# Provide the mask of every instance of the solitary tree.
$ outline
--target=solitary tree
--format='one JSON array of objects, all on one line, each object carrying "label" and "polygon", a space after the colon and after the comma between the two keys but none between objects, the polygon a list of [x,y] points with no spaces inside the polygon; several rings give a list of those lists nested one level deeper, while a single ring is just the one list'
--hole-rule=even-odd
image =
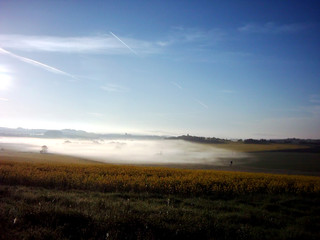
[{"label": "solitary tree", "polygon": [[41,152],[43,154],[48,152],[48,147],[45,145],[44,144],[41,148],[40,154]]}]

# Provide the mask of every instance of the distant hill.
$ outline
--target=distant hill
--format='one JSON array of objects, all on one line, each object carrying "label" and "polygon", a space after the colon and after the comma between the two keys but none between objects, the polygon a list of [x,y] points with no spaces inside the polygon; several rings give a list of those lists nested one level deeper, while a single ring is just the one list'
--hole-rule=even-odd
[{"label": "distant hill", "polygon": [[318,139],[302,139],[292,138],[289,138],[285,139],[268,139],[270,140],[262,139],[246,139],[242,141],[246,144],[269,144],[274,143],[291,144],[320,144],[320,140]]},{"label": "distant hill", "polygon": [[202,143],[206,143],[219,144],[233,142],[237,141],[246,144],[268,144],[275,143],[298,144],[320,144],[320,139],[300,139],[296,138],[278,139],[243,139],[245,140],[240,139],[234,140],[224,139],[213,137],[207,137],[186,135],[178,136],[167,136],[147,135],[121,134],[100,134],[88,132],[82,130],[66,129],[59,130],[39,129],[12,128],[0,127],[0,136],[17,137],[24,137],[47,138],[67,138],[90,139],[143,139],[150,140],[154,139],[183,140],[193,142]]},{"label": "distant hill", "polygon": [[219,144],[233,142],[237,141],[246,144],[270,144],[274,143],[283,144],[320,144],[320,140],[318,139],[299,139],[295,138],[279,139],[268,139],[270,140],[264,139],[246,139],[242,140],[242,139],[235,140],[231,140],[212,137],[203,137],[187,135],[181,135],[183,136],[171,137],[165,138],[168,139],[184,140],[187,141],[201,143],[206,143]]},{"label": "distant hill", "polygon": [[217,144],[222,143],[226,143],[232,141],[230,140],[223,139],[212,137],[203,137],[187,135],[181,135],[183,136],[173,137],[169,137],[166,139],[174,139],[178,140],[178,139],[192,142],[205,143],[215,143]]},{"label": "distant hill", "polygon": [[59,130],[37,129],[14,128],[0,127],[0,136],[17,137],[24,137],[47,138],[68,138],[91,139],[115,139],[113,138],[122,139],[161,139],[165,138],[161,136],[145,135],[135,135],[124,133],[126,134],[100,134],[87,132],[82,130],[66,129]]}]

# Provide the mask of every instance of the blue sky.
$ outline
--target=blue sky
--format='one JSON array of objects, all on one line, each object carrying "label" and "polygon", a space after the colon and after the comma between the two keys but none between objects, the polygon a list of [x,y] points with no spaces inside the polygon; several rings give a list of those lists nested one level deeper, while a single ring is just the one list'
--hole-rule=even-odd
[{"label": "blue sky", "polygon": [[0,1],[0,126],[55,129],[68,128],[107,133],[182,134],[186,134],[232,138],[281,138],[285,137],[320,138],[320,1]]}]

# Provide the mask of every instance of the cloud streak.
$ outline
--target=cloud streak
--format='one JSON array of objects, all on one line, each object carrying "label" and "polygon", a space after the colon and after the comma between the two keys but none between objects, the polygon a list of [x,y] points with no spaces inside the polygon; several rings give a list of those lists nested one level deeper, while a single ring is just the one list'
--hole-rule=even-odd
[{"label": "cloud streak", "polygon": [[320,95],[318,94],[313,94],[309,96],[309,101],[312,103],[320,104]]},{"label": "cloud streak", "polygon": [[10,100],[6,98],[5,98],[0,98],[0,101],[5,101],[6,102]]},{"label": "cloud streak", "polygon": [[126,50],[128,49],[137,56],[139,54],[133,49],[137,49],[142,54],[156,54],[161,52],[161,48],[158,44],[148,41],[138,40],[140,39],[124,38],[120,39],[114,34],[110,32],[110,34],[99,35],[95,36],[67,37],[45,36],[11,35],[0,35],[0,44],[3,48],[10,49],[15,49],[23,51],[36,51],[47,52],[70,53],[97,54],[103,54],[120,55],[130,53]]},{"label": "cloud streak", "polygon": [[103,117],[104,115],[104,114],[96,112],[88,112],[87,114],[94,117]]},{"label": "cloud streak", "polygon": [[127,92],[128,90],[128,89],[122,86],[115,84],[105,84],[107,85],[101,86],[102,91],[103,90],[109,92],[116,92],[120,93]]},{"label": "cloud streak", "polygon": [[0,54],[4,54],[21,61],[35,66],[51,72],[53,73],[62,75],[67,76],[71,78],[76,79],[76,77],[70,74],[58,69],[45,64],[32,59],[20,56],[6,50],[2,48],[0,48]]},{"label": "cloud streak", "polygon": [[197,44],[197,45],[202,47],[209,46],[218,42],[224,39],[225,39],[225,35],[227,34],[220,29],[216,28],[207,30],[198,28],[173,27],[172,28],[170,34],[167,38],[166,40],[158,41],[157,44],[158,45],[162,47],[166,46],[182,44]]},{"label": "cloud streak", "polygon": [[224,89],[225,90],[220,90],[221,93],[230,94],[232,94],[236,92],[234,90]]},{"label": "cloud streak", "polygon": [[301,31],[309,27],[309,25],[297,23],[293,24],[284,24],[280,25],[273,22],[268,22],[264,24],[250,23],[247,24],[238,28],[239,33],[240,32],[249,33],[271,34],[277,34],[292,33],[296,33]]}]

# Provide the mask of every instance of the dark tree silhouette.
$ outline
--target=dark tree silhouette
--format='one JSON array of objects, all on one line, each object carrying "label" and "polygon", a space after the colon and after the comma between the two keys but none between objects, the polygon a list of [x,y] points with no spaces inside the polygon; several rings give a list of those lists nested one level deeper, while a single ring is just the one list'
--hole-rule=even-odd
[{"label": "dark tree silhouette", "polygon": [[48,147],[45,145],[44,144],[41,148],[40,154],[41,152],[43,154],[48,152]]}]

